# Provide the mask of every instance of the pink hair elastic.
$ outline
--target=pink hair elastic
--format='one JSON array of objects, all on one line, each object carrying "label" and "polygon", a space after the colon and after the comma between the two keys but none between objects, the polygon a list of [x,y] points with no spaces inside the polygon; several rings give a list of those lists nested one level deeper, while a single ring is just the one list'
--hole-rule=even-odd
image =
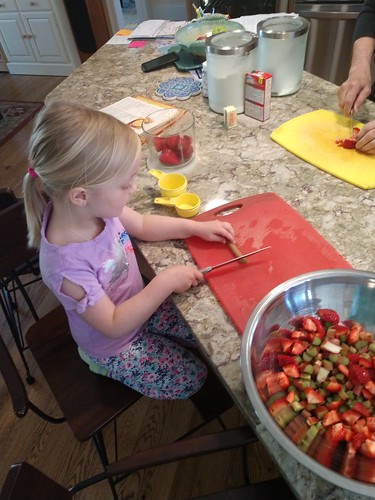
[{"label": "pink hair elastic", "polygon": [[30,176],[34,179],[37,179],[39,176],[38,175],[32,167],[28,167],[28,170],[27,171]]}]

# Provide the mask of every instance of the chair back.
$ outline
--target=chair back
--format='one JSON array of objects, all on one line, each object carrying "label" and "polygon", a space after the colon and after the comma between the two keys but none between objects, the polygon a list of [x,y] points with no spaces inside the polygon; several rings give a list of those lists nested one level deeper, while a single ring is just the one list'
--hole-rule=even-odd
[{"label": "chair back", "polygon": [[0,336],[0,372],[2,375],[11,398],[14,412],[18,418],[26,415],[29,408],[29,401],[24,383],[20,376],[19,372],[2,338]]},{"label": "chair back", "polygon": [[7,208],[13,204],[18,201],[18,199],[12,189],[8,187],[4,187],[6,188],[0,188],[0,211],[5,209],[6,208]]},{"label": "chair back", "polygon": [[72,494],[66,489],[48,477],[30,464],[25,462],[12,465],[9,471],[2,489],[0,493],[0,500],[19,500],[27,498],[29,500],[68,500],[72,498]]},{"label": "chair back", "polygon": [[27,226],[24,208],[24,201],[20,199],[6,208],[0,211],[0,232],[1,236],[0,253],[0,276],[10,276],[14,270],[38,256],[35,249],[29,249],[27,241]]}]

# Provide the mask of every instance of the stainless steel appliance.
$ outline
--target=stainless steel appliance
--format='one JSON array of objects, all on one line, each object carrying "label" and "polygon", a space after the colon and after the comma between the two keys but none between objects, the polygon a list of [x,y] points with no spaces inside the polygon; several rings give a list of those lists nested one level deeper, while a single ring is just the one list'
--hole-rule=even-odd
[{"label": "stainless steel appliance", "polygon": [[288,7],[289,12],[294,12],[310,21],[310,28],[306,51],[305,70],[340,86],[347,78],[351,60],[352,48],[352,40],[356,19],[362,7],[363,0],[338,0],[334,1],[324,0],[290,0]]}]

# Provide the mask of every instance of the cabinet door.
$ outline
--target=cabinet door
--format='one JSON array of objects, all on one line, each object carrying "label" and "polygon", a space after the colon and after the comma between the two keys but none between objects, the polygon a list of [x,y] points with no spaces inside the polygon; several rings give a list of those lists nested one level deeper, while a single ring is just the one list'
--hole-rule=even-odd
[{"label": "cabinet door", "polygon": [[68,55],[65,46],[59,27],[56,22],[55,15],[51,12],[29,12],[21,14],[24,23],[28,31],[32,36],[29,41],[35,53],[36,61],[44,63],[61,63],[69,61]]},{"label": "cabinet door", "polygon": [[31,36],[30,32],[27,32],[21,18],[21,15],[17,13],[6,13],[0,15],[0,43],[4,53],[8,61],[17,62],[32,62],[36,60],[30,42]]},{"label": "cabinet door", "polygon": [[24,11],[45,10],[52,10],[52,8],[51,4],[49,0],[14,0],[17,4],[19,12],[20,11]]},{"label": "cabinet door", "polygon": [[17,11],[17,6],[15,2],[15,0],[0,0],[0,14],[3,12]]}]

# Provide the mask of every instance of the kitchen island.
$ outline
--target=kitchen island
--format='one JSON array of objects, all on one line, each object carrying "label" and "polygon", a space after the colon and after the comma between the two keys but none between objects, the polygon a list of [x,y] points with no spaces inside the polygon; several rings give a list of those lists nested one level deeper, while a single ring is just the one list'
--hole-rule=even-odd
[{"label": "kitchen island", "polygon": [[[285,200],[321,234],[350,264],[357,269],[375,271],[375,190],[363,190],[334,177],[297,158],[270,139],[270,133],[281,124],[294,117],[317,109],[325,109],[338,112],[336,86],[305,72],[300,91],[294,95],[272,99],[270,120],[262,123],[243,115],[238,115],[238,126],[229,130],[224,127],[223,117],[209,110],[207,99],[200,95],[185,101],[171,101],[171,104],[192,110],[195,115],[199,157],[183,173],[187,176],[189,191],[197,193],[202,200],[201,212],[220,204],[265,192],[273,192]],[[216,370],[238,406],[255,430],[295,492],[298,499],[310,500],[322,498],[332,500],[361,500],[368,497],[355,494],[325,481],[314,475],[283,450],[268,431],[259,421],[246,394],[240,370],[240,354],[241,338],[209,287],[202,285],[183,294],[174,296],[175,302],[193,330],[207,359]],[[154,94],[158,83],[179,75],[174,67],[146,74],[141,71],[140,64],[160,54],[149,45],[141,49],[130,49],[123,45],[111,45],[107,44],[77,69],[48,96],[46,100],[61,99],[78,102],[100,109],[127,96],[145,96],[162,101]],[[183,241],[138,244],[149,265],[156,273],[172,264],[178,263],[195,264]],[[155,180],[148,172],[146,146],[143,147],[144,160],[138,176],[138,190],[132,197],[130,205],[141,212],[175,215],[174,209],[152,204],[158,192]],[[363,122],[375,117],[375,104],[367,102],[355,118]]]}]

